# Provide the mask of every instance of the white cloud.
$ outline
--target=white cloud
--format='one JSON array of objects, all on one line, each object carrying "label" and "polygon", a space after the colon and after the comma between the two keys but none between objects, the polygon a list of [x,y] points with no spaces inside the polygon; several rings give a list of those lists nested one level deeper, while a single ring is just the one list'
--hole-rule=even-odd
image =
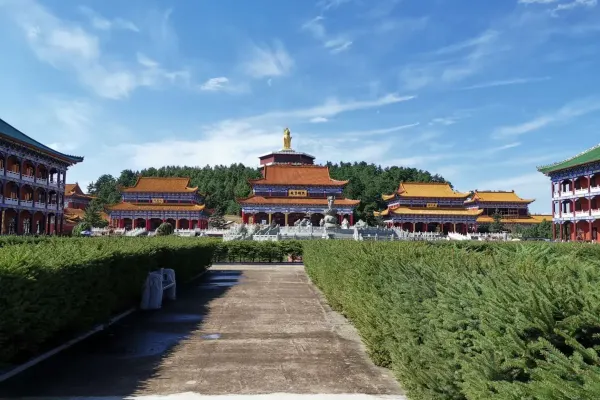
[{"label": "white cloud", "polygon": [[337,54],[347,50],[352,46],[353,42],[344,35],[333,36],[329,36],[323,22],[325,17],[317,16],[303,25],[302,28],[307,31],[327,49],[333,54]]},{"label": "white cloud", "polygon": [[99,38],[77,25],[58,18],[41,5],[32,0],[8,1],[3,4],[5,9],[23,31],[32,50],[40,60],[48,63],[56,68],[74,73],[81,83],[100,96],[113,99],[119,99],[127,97],[131,92],[140,87],[156,87],[166,83],[173,83],[180,80],[187,81],[189,77],[189,73],[185,71],[169,71],[162,68],[157,63],[142,55],[138,55],[138,63],[127,66],[111,60],[103,55],[99,43]]},{"label": "white cloud", "polygon": [[217,78],[213,78],[209,79],[204,83],[200,86],[200,89],[204,91],[215,91],[224,90],[226,86],[229,83],[229,79],[225,77],[215,77]]},{"label": "white cloud", "polygon": [[[440,48],[431,52],[425,53],[424,57],[434,57],[436,60],[406,65],[400,70],[399,77],[402,84],[407,90],[415,90],[435,84],[448,84],[461,81],[479,72],[486,63],[488,58],[508,49],[508,46],[501,47],[497,44],[501,35],[496,30],[487,30],[478,36]],[[439,60],[439,56],[452,56],[455,58]],[[456,57],[457,53],[465,53]]]},{"label": "white cloud", "polygon": [[559,4],[552,10],[552,14],[555,15],[562,11],[569,10],[580,7],[585,7],[592,8],[598,5],[598,0],[574,0],[567,3]]},{"label": "white cloud", "polygon": [[261,78],[277,77],[287,75],[290,73],[294,65],[294,60],[286,50],[281,42],[275,41],[273,46],[263,45],[265,46],[252,45],[249,58],[244,64],[244,69],[246,73],[252,77],[260,79]]},{"label": "white cloud", "polygon": [[558,2],[560,0],[519,0],[518,3],[523,4],[549,4]]},{"label": "white cloud", "polygon": [[333,98],[326,101],[320,105],[312,107],[279,111],[272,111],[249,118],[253,120],[260,119],[288,119],[292,118],[301,119],[309,119],[317,117],[332,117],[339,114],[351,111],[370,109],[407,101],[415,98],[415,96],[399,96],[395,94],[389,94],[373,100],[353,100],[341,102],[337,99]]},{"label": "white cloud", "polygon": [[486,82],[466,87],[459,89],[462,90],[470,90],[488,88],[503,86],[518,85],[530,83],[540,82],[547,81],[551,79],[550,77],[540,77],[536,78],[517,78],[511,79]]},{"label": "white cloud", "polygon": [[90,8],[88,7],[82,6],[78,8],[89,20],[93,27],[99,30],[103,30],[107,31],[112,29],[116,29],[127,30],[134,32],[140,32],[139,28],[132,22],[125,19],[120,18],[116,18],[112,20],[107,19],[102,16]]},{"label": "white cloud", "polygon": [[327,118],[323,117],[312,117],[309,122],[314,123],[324,123],[330,121]]},{"label": "white cloud", "polygon": [[346,132],[339,135],[346,137],[363,137],[370,136],[387,134],[396,132],[400,131],[419,126],[419,123],[415,123],[411,124],[403,125],[380,129],[370,130],[366,130],[351,132]]},{"label": "white cloud", "polygon": [[476,183],[472,189],[487,190],[504,190],[508,191],[513,190],[522,198],[537,200],[530,206],[530,211],[536,213],[551,213],[550,200],[550,182],[548,178],[542,174],[537,172],[532,172],[527,174],[499,177],[496,179],[483,181]]},{"label": "white cloud", "polygon": [[516,136],[536,131],[549,125],[562,122],[594,112],[600,111],[600,100],[585,100],[568,104],[558,110],[538,117],[526,122],[520,124],[496,128],[492,133],[493,138],[498,139]]},{"label": "white cloud", "polygon": [[325,11],[336,8],[342,5],[350,2],[354,0],[320,0],[317,4],[317,6],[321,8],[324,12]]}]

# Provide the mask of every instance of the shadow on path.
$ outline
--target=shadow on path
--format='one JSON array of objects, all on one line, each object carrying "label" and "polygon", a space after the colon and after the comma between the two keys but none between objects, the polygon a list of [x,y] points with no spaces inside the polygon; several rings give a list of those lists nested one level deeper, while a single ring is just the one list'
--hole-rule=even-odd
[{"label": "shadow on path", "polygon": [[209,311],[211,301],[223,296],[229,289],[240,281],[242,272],[237,270],[209,270],[202,278],[182,287],[178,287],[178,300],[170,302],[164,302],[162,310],[137,312],[98,334],[0,384],[0,398],[15,397],[64,396],[128,396],[144,390],[145,383],[156,376],[158,370],[186,339],[199,335],[197,339],[211,341],[219,338],[219,332],[200,332],[204,320]]}]

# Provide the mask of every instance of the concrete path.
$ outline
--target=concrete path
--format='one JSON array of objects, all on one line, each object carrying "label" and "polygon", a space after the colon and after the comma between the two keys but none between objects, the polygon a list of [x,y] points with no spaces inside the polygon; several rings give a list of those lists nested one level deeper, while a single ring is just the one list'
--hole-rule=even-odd
[{"label": "concrete path", "polygon": [[184,400],[227,399],[262,399],[303,400],[309,398],[330,400],[405,399],[401,390],[389,372],[373,365],[368,358],[354,329],[338,314],[330,310],[319,292],[312,284],[301,266],[267,266],[219,265],[214,267],[199,281],[179,293],[177,301],[168,303],[158,312],[139,312],[106,331],[2,384],[0,388],[0,397],[88,398],[122,399],[127,398]]}]

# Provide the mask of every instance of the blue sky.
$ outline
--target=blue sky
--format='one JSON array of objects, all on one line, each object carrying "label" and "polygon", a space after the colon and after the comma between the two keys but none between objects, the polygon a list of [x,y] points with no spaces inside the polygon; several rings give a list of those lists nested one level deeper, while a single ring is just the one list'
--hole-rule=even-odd
[{"label": "blue sky", "polygon": [[105,0],[99,1],[45,0],[0,0],[0,117],[36,139],[67,153],[85,156],[85,162],[70,169],[67,180],[85,185],[102,174],[162,165],[257,164],[257,155],[280,148],[283,127],[290,126],[295,149],[313,154],[321,161],[366,161],[385,165],[413,166],[444,175],[459,190],[481,189],[516,190],[522,197],[538,199],[531,208],[536,212],[550,212],[550,184],[534,167],[567,158],[596,144],[600,117],[600,8],[595,0],[252,0],[189,1],[179,0]]}]

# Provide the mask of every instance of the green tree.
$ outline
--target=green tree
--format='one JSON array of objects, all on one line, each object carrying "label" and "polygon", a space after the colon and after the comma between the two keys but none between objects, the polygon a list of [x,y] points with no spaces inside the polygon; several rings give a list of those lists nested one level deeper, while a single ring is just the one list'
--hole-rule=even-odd
[{"label": "green tree", "polygon": [[217,229],[224,229],[226,226],[226,222],[223,216],[223,214],[219,212],[215,212],[209,219],[208,224],[209,222],[209,227]]},{"label": "green tree", "polygon": [[501,220],[502,216],[497,209],[496,210],[492,217],[493,217],[493,221],[490,225],[489,230],[493,233],[497,233],[501,232],[505,230]]},{"label": "green tree", "polygon": [[174,231],[174,230],[173,226],[169,223],[168,222],[164,222],[159,225],[159,226],[156,231],[156,235],[159,236],[165,236],[172,235]]},{"label": "green tree", "polygon": [[102,228],[108,226],[108,222],[102,217],[101,213],[103,212],[103,208],[101,204],[94,198],[89,204],[85,210],[82,220],[82,222],[87,224],[92,227]]},{"label": "green tree", "polygon": [[537,226],[537,237],[548,239],[552,239],[552,223],[545,219],[538,225]]},{"label": "green tree", "polygon": [[80,236],[82,231],[90,231],[92,227],[88,222],[83,221],[74,226],[74,227],[71,233],[74,236]]},{"label": "green tree", "polygon": [[121,196],[118,187],[116,179],[112,175],[104,174],[99,177],[96,181],[89,184],[87,190],[89,194],[95,196],[98,203],[102,206],[110,205],[115,204],[120,201]]}]

